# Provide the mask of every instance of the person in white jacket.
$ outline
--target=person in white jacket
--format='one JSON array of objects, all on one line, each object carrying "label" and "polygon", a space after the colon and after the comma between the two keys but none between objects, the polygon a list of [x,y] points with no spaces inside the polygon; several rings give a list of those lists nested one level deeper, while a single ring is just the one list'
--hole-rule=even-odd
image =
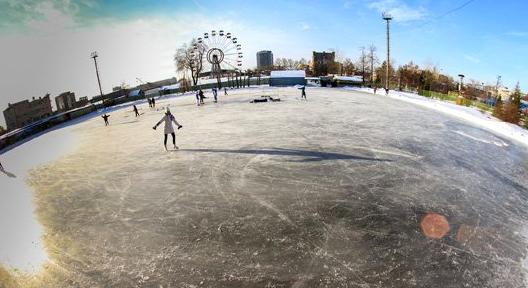
[{"label": "person in white jacket", "polygon": [[168,134],[171,134],[172,136],[173,141],[174,149],[179,149],[176,145],[175,132],[172,123],[176,124],[177,125],[177,129],[181,129],[183,126],[178,123],[175,118],[171,113],[169,108],[167,107],[166,113],[165,114],[161,120],[153,127],[154,131],[163,121],[165,125],[164,128],[164,146],[167,151],[167,142]]}]

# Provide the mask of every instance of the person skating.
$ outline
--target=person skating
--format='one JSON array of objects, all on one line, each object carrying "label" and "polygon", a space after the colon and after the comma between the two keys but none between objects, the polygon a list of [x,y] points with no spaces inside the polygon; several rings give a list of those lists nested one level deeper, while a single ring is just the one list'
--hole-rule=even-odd
[{"label": "person skating", "polygon": [[153,108],[152,103],[152,102],[151,98],[147,98],[148,102],[150,108]]},{"label": "person skating", "polygon": [[199,93],[200,103],[200,104],[204,104],[204,98],[206,98],[204,95],[203,91],[200,89],[198,93]]},{"label": "person skating", "polygon": [[197,106],[200,106],[200,100],[199,91],[197,91],[196,90],[195,95]]},{"label": "person skating", "polygon": [[153,108],[155,108],[156,102],[154,97],[152,98],[151,99]]},{"label": "person skating", "polygon": [[228,89],[224,87],[224,95],[228,95],[227,90]]},{"label": "person skating", "polygon": [[214,102],[217,103],[217,94],[218,92],[216,88],[213,88],[212,91],[214,99]]},{"label": "person skating", "polygon": [[108,126],[109,124],[108,117],[109,119],[110,115],[107,115],[105,112],[105,114],[101,116],[104,120],[105,122],[105,126]]},{"label": "person skating", "polygon": [[141,116],[140,115],[136,106],[137,105],[133,105],[133,109],[135,113],[135,117]]},{"label": "person skating", "polygon": [[303,97],[306,101],[306,94],[305,90],[306,86],[301,86],[303,87],[299,88],[301,91],[301,99],[303,99]]},{"label": "person skating", "polygon": [[175,132],[172,123],[176,124],[177,125],[177,129],[181,129],[183,126],[178,123],[175,118],[171,113],[169,108],[167,107],[166,113],[165,114],[161,120],[153,127],[154,131],[163,121],[165,123],[164,130],[164,146],[166,151],[167,149],[167,144],[168,134],[171,134],[172,136],[173,141],[174,149],[179,149],[177,145],[176,147],[176,143]]}]

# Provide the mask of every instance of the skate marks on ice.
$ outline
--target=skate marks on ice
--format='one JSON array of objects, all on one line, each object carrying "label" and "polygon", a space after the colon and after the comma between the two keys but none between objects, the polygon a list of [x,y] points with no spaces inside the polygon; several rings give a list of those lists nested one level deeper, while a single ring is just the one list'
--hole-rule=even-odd
[{"label": "skate marks on ice", "polygon": [[503,141],[501,140],[490,140],[484,139],[474,136],[473,136],[462,131],[457,131],[452,131],[457,134],[482,143],[490,144],[495,145],[499,147],[508,147],[509,145]]},{"label": "skate marks on ice", "polygon": [[[273,107],[225,105],[219,112],[181,109],[181,119],[188,119],[190,129],[182,132],[181,147],[194,147],[177,154],[160,153],[160,140],[153,134],[135,132],[141,129],[150,132],[150,124],[158,120],[156,115],[147,114],[135,124],[117,126],[110,136],[96,130],[87,133],[86,148],[38,173],[43,176],[35,186],[43,200],[38,203],[40,216],[51,235],[63,235],[54,250],[53,261],[64,267],[66,280],[54,286],[101,287],[315,287],[523,287],[520,260],[525,257],[525,241],[514,234],[525,222],[526,182],[516,175],[526,172],[520,166],[513,174],[504,167],[519,167],[511,153],[499,156],[512,161],[489,161],[471,149],[473,140],[442,130],[431,130],[435,139],[416,129],[443,122],[432,113],[417,118],[415,108],[402,105],[392,109],[375,97],[353,94],[333,95],[330,89],[322,90],[315,90],[310,102],[303,103],[303,113],[296,112],[293,100]],[[440,240],[432,241],[423,236],[418,225],[421,215],[430,211],[446,215],[453,233]],[[461,149],[447,149],[441,136],[458,136]],[[125,149],[111,147],[109,140],[127,144]],[[491,172],[479,169],[494,162],[496,166]],[[490,186],[491,181],[499,178],[502,186]],[[355,97],[365,105],[347,103]],[[355,118],[368,120],[349,125]],[[336,105],[318,105],[322,100]],[[498,150],[496,145],[481,145]],[[474,135],[464,127],[460,131]],[[378,117],[379,109],[387,112]],[[407,115],[404,121],[393,121]],[[261,125],[269,122],[282,125]]]},{"label": "skate marks on ice", "polygon": [[[261,149],[180,149],[183,151],[201,153],[218,153],[239,154],[256,155],[279,156],[292,157],[297,160],[288,160],[288,162],[314,162],[330,160],[352,160],[367,161],[390,162],[393,160],[368,157],[344,154],[340,153],[315,151],[295,149],[275,148],[263,148]],[[390,153],[394,155],[399,155],[395,153]],[[296,157],[300,157],[302,159],[296,159]]]}]

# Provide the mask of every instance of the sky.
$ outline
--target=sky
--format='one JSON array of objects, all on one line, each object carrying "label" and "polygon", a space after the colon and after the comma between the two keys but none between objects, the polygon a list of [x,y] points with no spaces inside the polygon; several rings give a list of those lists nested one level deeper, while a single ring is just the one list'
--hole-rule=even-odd
[{"label": "sky", "polygon": [[102,87],[105,93],[123,83],[133,86],[139,84],[137,78],[143,81],[154,81],[177,76],[173,58],[176,49],[193,38],[202,36],[204,32],[223,29],[237,37],[244,53],[243,68],[253,68],[256,64],[256,51],[271,50],[276,58],[310,59],[312,51],[336,49],[343,56],[356,60],[361,47],[376,45],[380,60],[384,60],[386,47],[385,24],[381,16],[382,12],[390,12],[394,18],[391,24],[391,58],[399,65],[413,61],[422,67],[435,65],[444,73],[453,76],[463,73],[468,78],[493,85],[500,74],[506,87],[513,87],[519,81],[524,91],[528,90],[528,26],[523,15],[528,9],[528,1],[464,0],[381,0],[294,1],[290,0],[246,1],[224,0],[165,1],[146,0],[128,1],[106,0],[0,0],[0,107],[3,111],[8,104],[50,93],[53,97],[65,91],[74,91],[77,97],[98,95],[98,87],[91,52],[97,51]]}]

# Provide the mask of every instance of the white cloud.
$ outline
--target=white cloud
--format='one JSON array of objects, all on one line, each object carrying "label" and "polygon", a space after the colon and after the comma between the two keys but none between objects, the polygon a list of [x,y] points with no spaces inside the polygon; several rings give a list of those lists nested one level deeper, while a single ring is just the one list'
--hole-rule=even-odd
[{"label": "white cloud", "polygon": [[[116,21],[104,20],[86,27],[79,27],[67,12],[55,9],[52,5],[43,5],[39,8],[47,20],[31,22],[27,33],[10,33],[0,34],[0,42],[2,46],[0,73],[0,111],[10,103],[41,96],[49,92],[53,97],[64,91],[74,91],[77,97],[98,95],[98,90],[93,61],[90,57],[91,51],[99,51],[98,63],[104,92],[110,92],[112,87],[120,84],[124,81],[131,86],[137,84],[136,76],[145,81],[153,81],[176,76],[172,55],[179,46],[204,32],[223,29],[232,32],[238,39],[244,54],[244,69],[256,66],[255,52],[266,48],[279,51],[282,46],[297,48],[295,40],[278,28],[258,27],[230,19],[193,14],[174,15],[170,17],[159,17],[137,18],[127,21]],[[194,19],[203,19],[198,22]]]},{"label": "white cloud", "polygon": [[301,28],[301,30],[306,31],[311,29],[311,27],[308,23],[304,22],[300,22],[302,23],[299,23]]},{"label": "white cloud", "polygon": [[398,0],[380,0],[378,1],[373,1],[368,4],[368,8],[376,10],[381,13],[386,12],[390,14],[394,17],[394,21],[403,22],[414,21],[423,19],[427,16],[427,12],[425,8],[421,6],[417,7],[411,7],[404,3]]}]

